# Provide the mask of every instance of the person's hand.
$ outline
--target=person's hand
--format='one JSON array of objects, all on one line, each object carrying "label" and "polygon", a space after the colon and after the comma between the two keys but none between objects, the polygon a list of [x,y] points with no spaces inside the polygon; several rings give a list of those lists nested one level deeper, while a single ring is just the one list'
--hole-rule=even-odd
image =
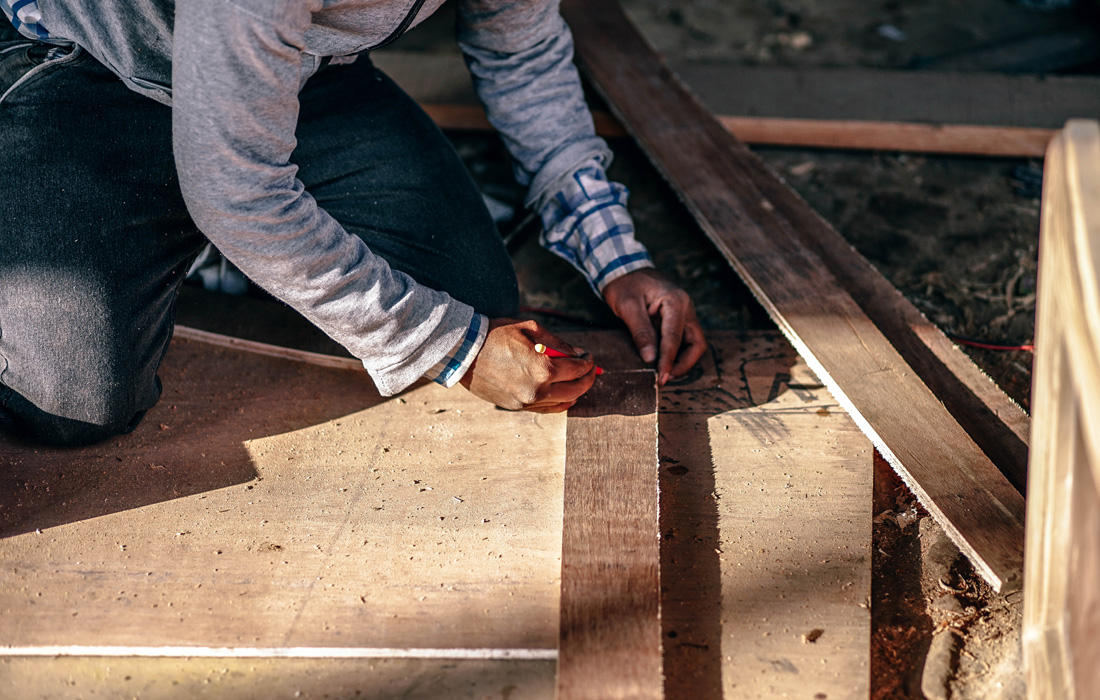
[{"label": "person's hand", "polygon": [[[592,356],[561,340],[535,322],[512,319],[491,319],[485,342],[471,366],[459,382],[477,396],[503,408],[548,413],[566,411],[593,385],[596,367]],[[551,358],[534,350],[535,343],[541,343],[575,357]]]},{"label": "person's hand", "polygon": [[707,347],[705,337],[696,315],[693,303],[687,293],[654,269],[646,268],[631,272],[613,280],[604,287],[603,296],[613,311],[627,325],[643,360],[649,362],[657,361],[658,383],[663,386],[671,377],[682,376],[700,359]]}]

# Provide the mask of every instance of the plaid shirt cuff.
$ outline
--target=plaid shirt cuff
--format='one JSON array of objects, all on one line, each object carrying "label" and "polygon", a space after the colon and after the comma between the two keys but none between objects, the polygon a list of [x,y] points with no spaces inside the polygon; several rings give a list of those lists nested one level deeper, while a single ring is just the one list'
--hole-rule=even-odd
[{"label": "plaid shirt cuff", "polygon": [[547,200],[540,212],[544,231],[540,240],[544,247],[566,260],[583,274],[598,295],[611,280],[638,269],[653,267],[652,261],[644,246],[635,240],[633,222],[626,208],[628,192],[623,185],[608,181],[601,166],[591,164],[576,171],[557,194]]},{"label": "plaid shirt cuff", "polygon": [[471,321],[470,326],[466,333],[449,353],[423,375],[425,378],[449,388],[458,382],[470,367],[484,343],[488,328],[488,319],[483,315],[475,313]]},{"label": "plaid shirt cuff", "polygon": [[23,35],[29,38],[42,41],[47,41],[51,39],[50,34],[41,23],[41,12],[38,6],[37,0],[0,0],[0,9],[16,29]]}]

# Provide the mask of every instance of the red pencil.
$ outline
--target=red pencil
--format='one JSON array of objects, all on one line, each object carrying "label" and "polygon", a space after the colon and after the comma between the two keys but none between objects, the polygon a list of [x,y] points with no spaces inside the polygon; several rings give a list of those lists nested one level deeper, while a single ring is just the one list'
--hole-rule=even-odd
[{"label": "red pencil", "polygon": [[[563,358],[576,357],[539,343],[534,346],[535,351],[546,356],[556,358]],[[602,375],[604,371],[601,367],[597,366],[596,369],[596,375]]]}]

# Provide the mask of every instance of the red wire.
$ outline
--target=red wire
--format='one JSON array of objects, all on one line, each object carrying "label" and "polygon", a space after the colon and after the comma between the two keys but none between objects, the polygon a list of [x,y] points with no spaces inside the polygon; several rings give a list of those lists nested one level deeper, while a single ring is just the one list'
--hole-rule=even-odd
[{"label": "red wire", "polygon": [[960,344],[981,349],[996,351],[1023,351],[1034,352],[1034,344],[1012,345],[989,343],[974,340],[951,334],[947,334],[951,339]]}]

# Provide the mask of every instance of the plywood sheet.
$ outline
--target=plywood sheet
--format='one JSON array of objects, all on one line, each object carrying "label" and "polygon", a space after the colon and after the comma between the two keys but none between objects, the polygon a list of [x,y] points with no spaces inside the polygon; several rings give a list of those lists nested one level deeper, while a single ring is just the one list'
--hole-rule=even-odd
[{"label": "plywood sheet", "polygon": [[871,444],[778,333],[712,337],[712,353],[692,376],[663,390],[661,402],[662,578],[666,591],[663,611],[669,698],[776,698],[789,697],[868,698],[869,689],[870,612],[869,608],[872,487]]},{"label": "plywood sheet", "polygon": [[[459,391],[423,386],[396,399],[381,400],[360,372],[333,370],[177,340],[162,373],[167,396],[136,434],[102,447],[46,451],[0,438],[1,454],[15,461],[4,477],[17,497],[5,503],[4,535],[0,542],[0,613],[3,617],[0,693],[23,698],[106,696],[245,698],[286,694],[409,698],[551,697],[554,691],[566,431],[566,418],[499,412]],[[660,400],[661,561],[665,695],[670,698],[753,697],[812,689],[834,698],[858,697],[867,665],[871,476],[867,442],[778,333],[710,333],[711,351],[690,375],[662,389]],[[593,352],[610,374],[642,367],[624,334],[571,334],[569,339]],[[182,658],[168,643],[186,645],[209,658]],[[801,640],[816,629],[824,630],[812,645]],[[52,656],[11,656],[33,648]],[[175,658],[125,656],[135,654],[176,654]]]},{"label": "plywood sheet", "polygon": [[381,400],[362,372],[334,370],[177,340],[161,373],[167,394],[135,433],[108,444],[72,451],[48,451],[4,442],[6,469],[5,539],[0,540],[0,606],[5,618],[1,644],[6,647],[181,646],[255,648],[393,648],[536,649],[551,654],[556,646],[565,418],[499,411],[463,391],[425,385],[394,399]]}]

